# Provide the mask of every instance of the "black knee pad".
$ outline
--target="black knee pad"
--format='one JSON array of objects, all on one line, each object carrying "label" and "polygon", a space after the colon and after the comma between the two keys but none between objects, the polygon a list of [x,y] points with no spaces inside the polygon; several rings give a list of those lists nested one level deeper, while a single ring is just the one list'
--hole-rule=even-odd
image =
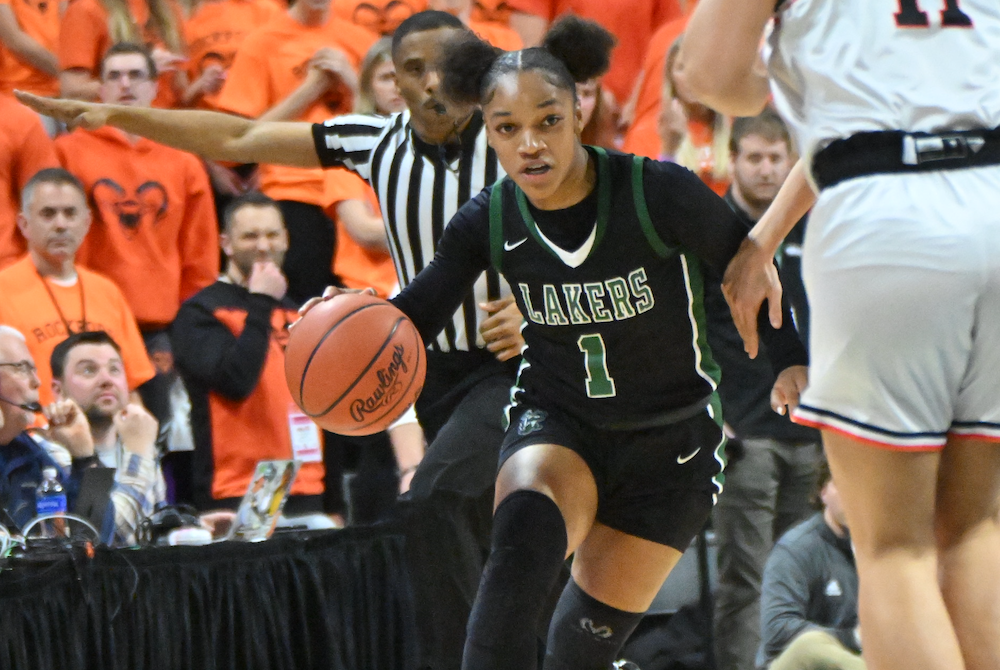
[{"label": "black knee pad", "polygon": [[642,618],[644,614],[622,611],[595,599],[583,591],[574,581],[570,580],[563,592],[553,616],[546,648],[544,670],[610,670],[621,649]]},{"label": "black knee pad", "polygon": [[495,512],[490,556],[486,564],[468,626],[468,634],[462,668],[466,670],[526,670],[536,667],[538,621],[564,561],[567,544],[565,523],[557,505],[548,497],[535,491],[521,490],[511,494],[500,504]]}]

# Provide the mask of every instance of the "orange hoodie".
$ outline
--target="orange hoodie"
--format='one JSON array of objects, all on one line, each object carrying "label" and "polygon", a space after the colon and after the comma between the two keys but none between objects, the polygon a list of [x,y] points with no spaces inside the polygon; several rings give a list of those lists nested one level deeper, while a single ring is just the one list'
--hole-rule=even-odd
[{"label": "orange hoodie", "polygon": [[219,272],[218,230],[211,190],[203,164],[193,155],[141,138],[133,144],[124,133],[114,128],[102,128],[95,131],[77,130],[56,140],[56,150],[63,165],[83,182],[94,210],[94,220],[77,257],[78,262],[106,275],[117,283],[126,297],[142,329],[165,327],[172,321],[182,302],[216,280]]}]

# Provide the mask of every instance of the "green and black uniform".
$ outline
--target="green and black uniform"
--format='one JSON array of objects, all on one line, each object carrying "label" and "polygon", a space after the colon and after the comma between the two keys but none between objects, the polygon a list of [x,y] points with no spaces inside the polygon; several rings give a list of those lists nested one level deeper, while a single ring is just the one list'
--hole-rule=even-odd
[{"label": "green and black uniform", "polygon": [[[583,201],[565,210],[544,211],[534,208],[514,182],[506,178],[462,207],[444,232],[435,258],[393,302],[412,318],[424,337],[436,335],[474,277],[493,264],[510,284],[528,324],[523,333],[527,345],[509,411],[510,422],[500,462],[520,447],[548,441],[576,450],[590,466],[599,487],[598,520],[619,530],[683,549],[703,523],[721,486],[722,454],[721,412],[715,391],[721,375],[707,344],[702,269],[721,274],[748,231],[727,205],[687,169],[615,152],[588,149],[597,165],[596,187]],[[789,322],[782,331],[764,331],[774,350],[797,358],[803,350]],[[779,354],[777,365],[788,365]]]}]

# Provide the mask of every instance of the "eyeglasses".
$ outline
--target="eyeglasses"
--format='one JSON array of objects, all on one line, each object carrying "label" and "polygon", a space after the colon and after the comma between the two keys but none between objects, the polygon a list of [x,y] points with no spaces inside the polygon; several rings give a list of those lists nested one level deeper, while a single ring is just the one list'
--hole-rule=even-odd
[{"label": "eyeglasses", "polygon": [[127,77],[132,82],[144,82],[150,79],[149,73],[143,70],[135,70],[121,71],[113,70],[107,71],[104,76],[105,80],[113,82],[118,82]]},{"label": "eyeglasses", "polygon": [[4,366],[14,368],[15,372],[25,377],[29,377],[35,375],[37,372],[37,367],[32,363],[28,361],[21,361],[19,362],[0,362],[0,366]]}]

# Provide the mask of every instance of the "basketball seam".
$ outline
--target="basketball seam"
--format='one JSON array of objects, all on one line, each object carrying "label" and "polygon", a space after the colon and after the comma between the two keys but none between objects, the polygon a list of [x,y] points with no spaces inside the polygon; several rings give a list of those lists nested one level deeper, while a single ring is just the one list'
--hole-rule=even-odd
[{"label": "basketball seam", "polygon": [[[333,410],[357,385],[373,367],[382,353],[385,351],[400,325],[406,319],[405,315],[398,318],[377,352],[371,358],[367,366],[357,374],[354,380],[334,402],[323,411],[313,416],[321,416],[326,414]],[[303,382],[308,372],[308,368],[307,366],[303,376]],[[331,330],[341,323],[337,322]],[[318,350],[320,345],[316,345]]]},{"label": "basketball seam", "polygon": [[[327,330],[319,341],[313,348],[303,367],[299,384],[299,397],[304,407],[305,403],[305,397],[304,388],[309,369],[314,358],[324,342],[338,326],[353,315],[366,309],[382,305],[382,303],[372,303],[357,308],[343,316]],[[322,414],[312,414],[302,407],[303,411],[311,417],[320,416]]]}]

